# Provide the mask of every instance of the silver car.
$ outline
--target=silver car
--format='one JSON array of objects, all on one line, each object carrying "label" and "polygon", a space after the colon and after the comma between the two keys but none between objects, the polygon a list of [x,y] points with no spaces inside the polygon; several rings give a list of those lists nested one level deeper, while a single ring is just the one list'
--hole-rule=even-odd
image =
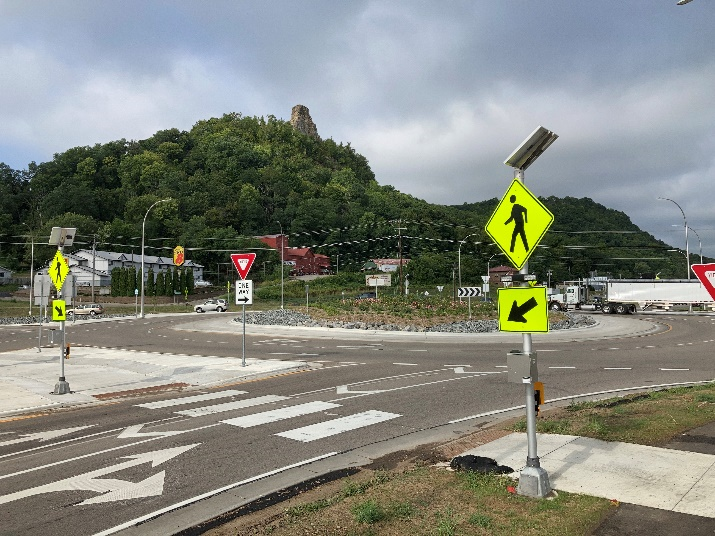
[{"label": "silver car", "polygon": [[209,311],[213,311],[222,312],[228,309],[227,303],[223,300],[210,299],[201,304],[195,306],[194,309],[196,313],[201,313]]}]

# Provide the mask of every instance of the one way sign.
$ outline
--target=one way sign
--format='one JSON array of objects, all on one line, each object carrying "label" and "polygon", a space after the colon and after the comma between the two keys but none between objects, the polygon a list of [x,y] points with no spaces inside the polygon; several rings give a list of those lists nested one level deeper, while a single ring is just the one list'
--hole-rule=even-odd
[{"label": "one way sign", "polygon": [[252,280],[244,280],[238,281],[237,279],[236,284],[236,305],[251,305],[253,302],[253,287]]},{"label": "one way sign", "polygon": [[458,297],[477,297],[481,295],[481,289],[478,287],[458,287]]}]

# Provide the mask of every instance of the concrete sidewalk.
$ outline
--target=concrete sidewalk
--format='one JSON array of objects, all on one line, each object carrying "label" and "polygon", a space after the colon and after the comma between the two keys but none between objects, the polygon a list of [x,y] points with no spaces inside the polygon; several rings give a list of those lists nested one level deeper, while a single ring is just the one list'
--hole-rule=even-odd
[{"label": "concrete sidewalk", "polygon": [[[709,454],[623,443],[607,442],[577,436],[536,434],[541,467],[547,471],[551,487],[557,490],[596,496],[647,507],[715,519],[715,450]],[[525,464],[527,456],[527,436],[522,433],[514,433],[463,453],[489,457],[516,470],[515,477]],[[715,426],[703,427],[705,432],[715,432]],[[676,529],[672,534],[685,533]]]},{"label": "concrete sidewalk", "polygon": [[97,403],[108,394],[134,391],[167,389],[183,387],[208,387],[233,383],[283,373],[295,372],[309,368],[307,362],[272,360],[246,359],[246,367],[242,366],[242,357],[229,358],[167,354],[90,347],[72,346],[70,359],[64,360],[65,374],[72,393],[57,395],[51,394],[61,372],[58,347],[43,348],[40,353],[36,348],[20,351],[0,352],[0,366],[2,373],[0,380],[0,418],[58,407],[64,407]]}]

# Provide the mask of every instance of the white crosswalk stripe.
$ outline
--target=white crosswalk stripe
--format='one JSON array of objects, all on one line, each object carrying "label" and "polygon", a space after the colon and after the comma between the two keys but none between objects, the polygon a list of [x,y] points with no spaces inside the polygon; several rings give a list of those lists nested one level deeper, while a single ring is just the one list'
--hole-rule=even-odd
[{"label": "white crosswalk stripe", "polygon": [[300,428],[276,434],[278,436],[303,442],[309,442],[368,426],[393,419],[402,415],[391,413],[371,410]]},{"label": "white crosswalk stripe", "polygon": [[177,414],[195,417],[225,412],[280,401],[289,399],[289,397],[273,395],[265,395],[265,396],[214,405],[201,407],[193,409],[178,411]]},{"label": "white crosswalk stripe", "polygon": [[319,412],[340,407],[339,404],[317,401],[279,409],[262,412],[222,421],[224,423],[244,428],[247,428],[261,425]]},{"label": "white crosswalk stripe", "polygon": [[136,406],[150,409],[157,409],[206,401],[230,397],[245,393],[247,391],[231,390],[217,392],[172,399],[168,399],[149,403],[139,404]]}]

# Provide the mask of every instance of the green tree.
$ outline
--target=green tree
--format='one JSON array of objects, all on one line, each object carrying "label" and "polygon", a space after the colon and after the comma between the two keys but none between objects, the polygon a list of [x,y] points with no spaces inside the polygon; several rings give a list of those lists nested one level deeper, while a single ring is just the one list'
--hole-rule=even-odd
[{"label": "green tree", "polygon": [[145,285],[145,291],[146,295],[150,296],[154,296],[156,294],[156,290],[155,275],[152,268],[150,267],[147,272],[147,277]]},{"label": "green tree", "polygon": [[155,292],[156,296],[164,295],[165,285],[165,275],[163,271],[159,271],[156,277]]},{"label": "green tree", "polygon": [[111,270],[111,284],[110,291],[112,297],[119,297],[121,290],[121,268],[116,267]]}]

